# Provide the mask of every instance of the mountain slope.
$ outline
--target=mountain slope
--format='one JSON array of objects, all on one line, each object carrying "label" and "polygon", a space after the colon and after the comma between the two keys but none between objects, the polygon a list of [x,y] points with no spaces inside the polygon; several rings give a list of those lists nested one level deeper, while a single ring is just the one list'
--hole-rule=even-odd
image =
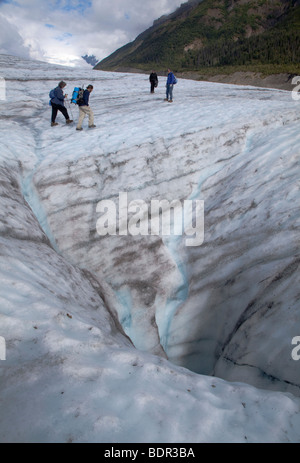
[{"label": "mountain slope", "polygon": [[184,4],[173,13],[154,22],[153,26],[141,34],[132,42],[119,49],[96,65],[95,69],[110,70],[119,70],[128,68],[166,70],[170,65],[175,71],[196,70],[202,67],[253,65],[257,64],[292,65],[296,66],[300,59],[300,0],[204,0],[202,1],[190,1]]}]

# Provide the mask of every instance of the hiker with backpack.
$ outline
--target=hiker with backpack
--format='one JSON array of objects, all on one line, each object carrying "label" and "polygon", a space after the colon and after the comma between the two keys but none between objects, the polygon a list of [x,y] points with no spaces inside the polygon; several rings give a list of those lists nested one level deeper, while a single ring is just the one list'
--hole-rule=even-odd
[{"label": "hiker with backpack", "polygon": [[157,74],[153,69],[149,77],[150,85],[150,92],[153,93],[154,93],[154,89],[158,86],[158,79]]},{"label": "hiker with backpack", "polygon": [[165,101],[172,102],[173,102],[173,87],[177,82],[177,80],[173,73],[170,69],[168,69],[168,73],[166,85],[166,96]]},{"label": "hiker with backpack", "polygon": [[62,113],[65,118],[67,124],[69,124],[73,122],[70,118],[67,110],[64,105],[64,101],[67,97],[66,93],[64,96],[63,90],[66,86],[67,84],[63,81],[61,81],[56,88],[50,91],[50,103],[52,107],[51,126],[56,126],[59,124],[55,122],[58,111]]},{"label": "hiker with backpack", "polygon": [[77,101],[77,103],[79,107],[79,118],[76,130],[81,131],[82,129],[82,124],[84,119],[87,114],[89,118],[88,124],[89,128],[93,128],[97,126],[94,125],[94,115],[92,110],[90,106],[89,105],[89,100],[90,94],[93,90],[93,85],[89,84],[83,93],[82,97],[80,97]]}]

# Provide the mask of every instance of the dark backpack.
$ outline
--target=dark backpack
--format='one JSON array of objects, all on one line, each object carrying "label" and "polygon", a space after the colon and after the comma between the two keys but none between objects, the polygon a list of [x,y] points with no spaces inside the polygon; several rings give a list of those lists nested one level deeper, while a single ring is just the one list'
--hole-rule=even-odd
[{"label": "dark backpack", "polygon": [[51,102],[53,98],[54,100],[55,96],[55,89],[52,89],[49,93],[49,99],[50,97],[49,106],[51,106]]}]

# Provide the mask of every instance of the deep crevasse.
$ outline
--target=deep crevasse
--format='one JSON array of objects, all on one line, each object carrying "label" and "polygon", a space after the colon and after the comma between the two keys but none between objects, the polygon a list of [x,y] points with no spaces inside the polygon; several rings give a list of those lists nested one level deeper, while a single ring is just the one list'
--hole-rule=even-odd
[{"label": "deep crevasse", "polygon": [[[260,159],[264,160],[266,170],[281,154],[276,150],[279,136],[289,149],[298,149],[298,107],[287,92],[225,85],[181,81],[174,91],[174,105],[164,105],[160,94],[148,95],[146,76],[135,76],[136,85],[129,87],[126,82],[133,77],[119,74],[93,73],[96,85],[91,101],[95,110],[98,127],[96,131],[77,134],[73,127],[58,127],[54,130],[49,126],[50,110],[42,104],[55,81],[42,81],[39,91],[30,80],[16,83],[14,99],[20,98],[22,85],[27,87],[26,104],[19,108],[16,103],[10,103],[9,111],[13,114],[18,110],[19,122],[31,132],[33,141],[32,152],[22,158],[24,176],[23,193],[54,247],[72,262],[93,272],[101,280],[103,276],[118,297],[120,320],[124,320],[124,327],[139,348],[157,352],[160,342],[172,360],[197,371],[209,372],[214,369],[224,341],[221,333],[223,324],[228,324],[224,315],[234,290],[238,292],[232,304],[239,315],[239,300],[245,307],[253,292],[244,301],[238,294],[246,294],[245,281],[241,282],[228,293],[228,281],[234,281],[236,275],[243,272],[246,261],[247,249],[242,247],[235,257],[234,239],[240,240],[239,228],[247,233],[246,222],[254,219],[252,213],[263,201],[266,182],[257,173],[262,167]],[[98,201],[107,198],[117,199],[119,191],[127,191],[132,199],[139,197],[147,202],[153,198],[180,199],[197,198],[205,201],[205,244],[198,249],[186,250],[182,239],[171,238],[167,240],[154,239],[153,243],[147,238],[141,240],[108,238],[100,240],[95,231],[96,215],[95,208]],[[204,349],[206,334],[201,332],[198,339],[193,319],[206,323],[205,306],[209,307],[216,291],[221,294],[217,300],[222,322]],[[218,282],[216,287],[202,286],[194,281],[198,274],[209,282]],[[258,247],[262,248],[269,235],[257,234]],[[253,194],[255,182],[259,185],[262,197],[259,201]],[[78,70],[70,72],[69,87],[76,82]],[[209,358],[208,364],[202,364],[201,355]],[[229,264],[218,268],[218,260]],[[239,193],[244,191],[244,198],[240,202]],[[247,187],[251,192],[252,198],[247,197]],[[190,350],[195,358],[190,362]],[[237,193],[230,199],[231,190]],[[278,261],[283,257],[278,253]],[[247,241],[246,233],[242,238]]]}]

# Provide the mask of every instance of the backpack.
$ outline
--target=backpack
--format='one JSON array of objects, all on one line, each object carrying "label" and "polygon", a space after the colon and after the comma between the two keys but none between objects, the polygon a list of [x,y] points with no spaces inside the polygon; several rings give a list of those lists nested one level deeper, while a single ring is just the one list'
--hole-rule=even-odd
[{"label": "backpack", "polygon": [[51,106],[51,100],[55,98],[55,89],[52,89],[49,93],[49,99],[50,97],[49,106]]},{"label": "backpack", "polygon": [[84,89],[79,87],[75,87],[73,91],[72,97],[71,99],[71,103],[78,104],[82,103],[84,102],[83,97]]},{"label": "backpack", "polygon": [[173,84],[177,84],[177,82],[178,82],[176,77],[175,76],[174,74],[173,79]]}]

